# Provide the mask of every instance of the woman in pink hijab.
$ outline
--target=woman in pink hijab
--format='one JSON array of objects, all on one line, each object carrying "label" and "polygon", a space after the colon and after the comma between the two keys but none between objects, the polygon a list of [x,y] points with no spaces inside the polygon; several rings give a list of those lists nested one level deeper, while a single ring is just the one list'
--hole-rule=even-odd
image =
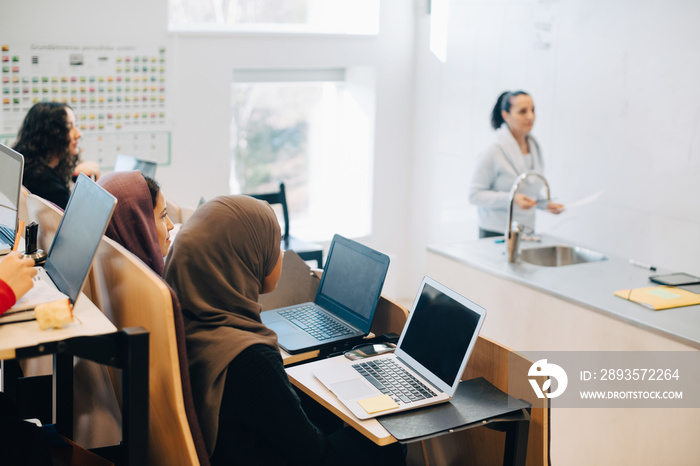
[{"label": "woman in pink hijab", "polygon": [[[134,254],[157,274],[162,277],[164,266],[163,258],[167,255],[170,245],[170,232],[174,226],[167,214],[165,197],[157,182],[138,171],[112,172],[103,176],[96,182],[117,198],[118,202],[107,230],[106,235]],[[201,466],[209,466],[209,460],[192,399],[188,361],[186,351],[184,324],[179,302],[172,289],[168,285],[172,298],[176,335],[185,408]]]},{"label": "woman in pink hijab", "polygon": [[163,273],[164,263],[163,259],[168,252],[170,244],[170,232],[174,226],[167,214],[166,204],[164,195],[156,181],[143,175],[137,171],[111,173],[100,178],[97,183],[117,198],[118,202],[111,220],[106,232],[107,236],[122,245],[145,263],[159,275]]}]

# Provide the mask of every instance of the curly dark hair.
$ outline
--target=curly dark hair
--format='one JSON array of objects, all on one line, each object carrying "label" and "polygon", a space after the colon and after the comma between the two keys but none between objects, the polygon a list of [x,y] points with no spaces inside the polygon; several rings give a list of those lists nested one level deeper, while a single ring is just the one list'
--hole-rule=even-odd
[{"label": "curly dark hair", "polygon": [[79,159],[79,155],[70,153],[69,147],[70,141],[69,136],[68,117],[66,109],[70,108],[67,104],[55,102],[40,102],[32,106],[25,117],[18,134],[18,138],[13,148],[25,157],[25,173],[32,173],[39,174],[50,168],[49,163],[56,155],[59,159],[59,164],[52,170],[68,184]]}]

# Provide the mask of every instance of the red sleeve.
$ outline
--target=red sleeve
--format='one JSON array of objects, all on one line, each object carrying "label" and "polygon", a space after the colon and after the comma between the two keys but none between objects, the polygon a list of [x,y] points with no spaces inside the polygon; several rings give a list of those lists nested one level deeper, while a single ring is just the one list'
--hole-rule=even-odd
[{"label": "red sleeve", "polygon": [[14,293],[7,283],[0,279],[0,315],[1,315],[16,303],[16,298]]}]

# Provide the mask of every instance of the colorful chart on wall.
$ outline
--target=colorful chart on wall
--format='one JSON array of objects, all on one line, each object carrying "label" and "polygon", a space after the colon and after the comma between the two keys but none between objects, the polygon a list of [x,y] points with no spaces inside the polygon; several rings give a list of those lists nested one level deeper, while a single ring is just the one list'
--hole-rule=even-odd
[{"label": "colorful chart on wall", "polygon": [[117,154],[126,154],[163,164],[169,164],[171,127],[167,96],[167,64],[165,47],[121,44],[114,45],[59,44],[49,43],[1,43],[2,108],[0,115],[0,142],[12,145],[26,113],[36,102],[55,101],[66,103],[74,109],[83,136],[80,143],[83,160],[93,160],[105,168],[113,167]]}]

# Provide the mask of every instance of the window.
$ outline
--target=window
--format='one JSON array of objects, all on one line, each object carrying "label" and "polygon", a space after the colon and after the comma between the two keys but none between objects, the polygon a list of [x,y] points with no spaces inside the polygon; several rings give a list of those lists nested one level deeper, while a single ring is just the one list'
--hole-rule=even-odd
[{"label": "window", "polygon": [[379,21],[379,0],[169,0],[169,22],[172,30],[211,30],[234,31],[312,33],[357,34],[377,34]]},{"label": "window", "polygon": [[354,238],[371,233],[371,171],[374,118],[374,74],[371,69],[360,67],[350,69],[308,70],[233,70],[231,132],[232,170],[230,180],[231,192],[256,193],[276,191],[280,181],[284,181],[286,187],[292,235],[309,240],[320,241],[330,240],[335,232]]}]

